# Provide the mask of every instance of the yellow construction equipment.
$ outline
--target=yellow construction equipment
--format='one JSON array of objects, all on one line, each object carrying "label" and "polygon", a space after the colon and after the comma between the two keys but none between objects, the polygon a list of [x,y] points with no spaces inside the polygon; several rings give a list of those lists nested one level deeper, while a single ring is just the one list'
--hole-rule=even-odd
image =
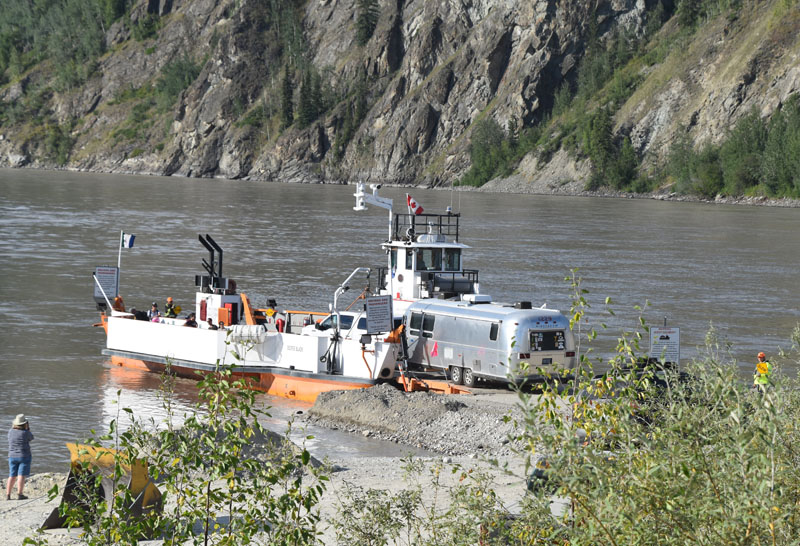
[{"label": "yellow construction equipment", "polygon": [[69,443],[65,444],[71,453],[71,466],[60,504],[50,514],[42,525],[42,529],[51,529],[65,527],[66,518],[61,515],[61,507],[86,507],[90,495],[95,495],[97,500],[105,500],[108,508],[112,507],[115,484],[115,460],[121,460],[122,475],[116,477],[116,484],[122,483],[128,489],[133,500],[128,512],[131,518],[137,518],[161,512],[163,506],[161,493],[148,475],[146,462],[136,459],[129,459],[114,449]]}]

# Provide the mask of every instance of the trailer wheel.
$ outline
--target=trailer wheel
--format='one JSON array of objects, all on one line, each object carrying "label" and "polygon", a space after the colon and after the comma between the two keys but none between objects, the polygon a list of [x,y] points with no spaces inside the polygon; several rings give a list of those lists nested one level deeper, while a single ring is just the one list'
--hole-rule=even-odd
[{"label": "trailer wheel", "polygon": [[476,378],[471,368],[463,368],[463,384],[468,387],[474,387],[476,383]]},{"label": "trailer wheel", "polygon": [[459,385],[463,384],[464,380],[463,368],[456,366],[450,366],[450,377],[453,384]]}]

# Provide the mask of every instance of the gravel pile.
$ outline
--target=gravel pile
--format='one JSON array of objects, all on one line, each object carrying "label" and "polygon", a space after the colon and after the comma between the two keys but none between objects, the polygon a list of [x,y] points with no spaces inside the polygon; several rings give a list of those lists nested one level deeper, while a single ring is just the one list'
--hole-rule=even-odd
[{"label": "gravel pile", "polygon": [[306,414],[306,420],[318,426],[360,434],[453,456],[501,457],[512,453],[514,428],[513,420],[503,419],[508,416],[519,416],[514,404],[514,395],[509,393],[498,395],[446,395],[423,392],[405,393],[387,383],[366,389],[328,392],[320,395],[315,404]]}]

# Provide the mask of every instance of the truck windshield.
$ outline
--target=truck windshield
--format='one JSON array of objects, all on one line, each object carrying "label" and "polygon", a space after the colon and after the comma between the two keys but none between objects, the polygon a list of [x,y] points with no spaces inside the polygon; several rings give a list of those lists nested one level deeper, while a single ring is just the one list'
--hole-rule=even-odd
[{"label": "truck windshield", "polygon": [[[320,330],[326,330],[332,328],[336,323],[336,315],[331,315],[323,321],[320,325]],[[348,330],[352,327],[353,321],[353,317],[348,315],[341,315],[341,323],[340,330]]]}]

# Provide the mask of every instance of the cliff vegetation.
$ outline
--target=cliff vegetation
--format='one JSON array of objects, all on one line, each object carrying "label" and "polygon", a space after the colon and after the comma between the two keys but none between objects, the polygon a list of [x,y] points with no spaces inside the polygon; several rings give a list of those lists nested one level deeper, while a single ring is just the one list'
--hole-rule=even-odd
[{"label": "cliff vegetation", "polygon": [[593,189],[678,192],[699,195],[800,196],[800,109],[796,95],[800,86],[800,3],[795,0],[571,0],[436,2],[416,0],[39,0],[35,2],[0,1],[0,165],[190,176],[309,182],[364,181],[435,186],[455,184],[556,193]]}]

